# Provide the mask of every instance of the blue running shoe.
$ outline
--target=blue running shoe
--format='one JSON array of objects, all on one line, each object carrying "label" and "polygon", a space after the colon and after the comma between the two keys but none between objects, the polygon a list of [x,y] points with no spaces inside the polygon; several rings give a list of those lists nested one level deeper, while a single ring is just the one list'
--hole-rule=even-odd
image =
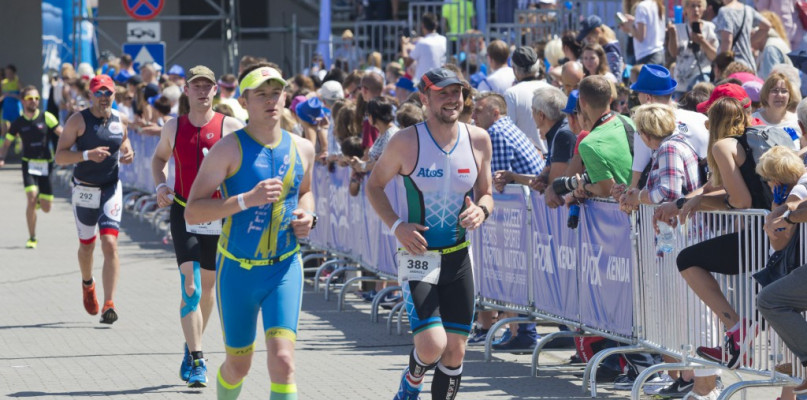
[{"label": "blue running shoe", "polygon": [[199,388],[207,386],[207,379],[206,374],[207,370],[205,360],[203,359],[197,359],[192,361],[192,367],[190,371],[190,375],[187,382],[187,386],[193,388]]},{"label": "blue running shoe", "polygon": [[512,335],[509,329],[506,329],[505,331],[499,339],[495,339],[492,343],[494,345],[499,345],[510,341],[512,337]]},{"label": "blue running shoe", "polygon": [[416,387],[412,387],[406,377],[407,377],[409,370],[407,366],[402,375],[400,384],[399,389],[395,396],[393,400],[418,400],[420,399],[419,395],[423,387],[422,383]]},{"label": "blue running shoe", "polygon": [[185,343],[184,350],[184,354],[180,369],[180,377],[184,382],[188,382],[190,377],[192,367],[192,362],[193,360],[188,347]]}]

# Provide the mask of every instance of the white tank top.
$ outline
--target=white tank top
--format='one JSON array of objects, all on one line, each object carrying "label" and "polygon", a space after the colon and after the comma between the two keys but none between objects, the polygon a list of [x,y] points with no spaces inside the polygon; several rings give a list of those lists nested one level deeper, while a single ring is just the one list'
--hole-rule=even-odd
[{"label": "white tank top", "polygon": [[460,123],[458,130],[458,138],[453,148],[447,153],[434,140],[425,122],[415,125],[418,139],[418,158],[414,169],[411,174],[402,176],[408,213],[407,222],[428,226],[428,230],[422,233],[430,249],[436,249],[453,246],[465,241],[465,229],[460,226],[458,216],[465,208],[465,195],[473,197],[472,190],[478,175],[478,167],[473,153],[467,125]]}]

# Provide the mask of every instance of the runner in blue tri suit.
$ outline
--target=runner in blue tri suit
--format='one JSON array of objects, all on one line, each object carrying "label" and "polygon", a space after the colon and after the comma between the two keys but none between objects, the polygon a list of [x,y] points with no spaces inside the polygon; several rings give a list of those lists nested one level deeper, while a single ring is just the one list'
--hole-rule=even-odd
[{"label": "runner in blue tri suit", "polygon": [[[437,367],[431,389],[432,399],[454,399],[459,389],[467,337],[470,333],[474,310],[474,280],[466,231],[478,228],[488,216],[493,207],[491,167],[492,146],[488,133],[480,128],[457,122],[463,107],[462,83],[454,72],[443,68],[434,68],[422,76],[419,89],[424,106],[428,108],[430,117],[425,122],[400,131],[393,136],[374,168],[366,187],[368,199],[380,217],[390,228],[402,246],[397,255],[399,275],[415,344],[394,398],[398,400],[417,400],[422,389],[424,376],[430,369]],[[384,190],[387,184],[398,175],[406,195],[407,215],[399,216],[391,206]]]},{"label": "runner in blue tri suit", "polygon": [[[248,125],[216,143],[205,158],[191,189],[185,213],[186,223],[195,224],[225,218],[218,245],[217,264],[217,298],[227,357],[217,373],[217,398],[228,400],[237,398],[251,363],[255,339],[258,311],[262,314],[271,383],[271,400],[297,400],[297,392],[294,376],[294,347],[302,297],[303,275],[298,239],[307,237],[316,222],[311,186],[314,148],[311,142],[281,129],[279,121],[285,101],[284,89],[286,82],[277,70],[265,63],[258,63],[244,70],[239,79],[241,92],[250,116]],[[222,198],[211,198],[220,186]]]}]

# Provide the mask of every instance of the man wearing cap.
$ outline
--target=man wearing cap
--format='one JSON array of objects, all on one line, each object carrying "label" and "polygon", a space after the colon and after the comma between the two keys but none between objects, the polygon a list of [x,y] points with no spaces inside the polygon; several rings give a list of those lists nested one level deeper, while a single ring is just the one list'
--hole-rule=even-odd
[{"label": "man wearing cap", "polygon": [[[193,184],[185,213],[186,223],[197,224],[225,219],[217,248],[217,299],[227,357],[219,370],[217,380],[218,400],[229,400],[237,398],[250,367],[255,343],[258,312],[262,315],[271,387],[270,400],[297,400],[297,392],[294,374],[294,347],[302,296],[303,274],[298,240],[306,237],[316,223],[313,195],[311,189],[314,148],[310,141],[281,129],[280,122],[286,96],[284,89],[287,84],[279,72],[267,63],[256,63],[244,69],[239,78],[241,95],[250,118],[246,127],[222,138],[207,155]],[[221,197],[213,196],[220,187]]]},{"label": "man wearing cap", "polygon": [[523,46],[516,49],[511,58],[514,72],[517,83],[504,92],[507,109],[507,115],[512,121],[527,137],[542,154],[547,154],[547,145],[545,140],[541,138],[532,115],[532,106],[533,94],[537,89],[550,86],[543,78],[542,62],[538,58],[537,54],[532,47]]},{"label": "man wearing cap", "polygon": [[[92,272],[97,225],[99,230],[104,258],[103,271],[104,301],[101,323],[112,324],[119,318],[113,300],[118,279],[120,267],[117,248],[117,241],[122,211],[122,188],[119,178],[119,163],[130,164],[135,156],[127,136],[127,119],[111,108],[115,89],[114,81],[107,75],[97,75],[90,80],[91,106],[69,118],[59,139],[55,156],[56,163],[60,165],[76,164],[72,180],[72,204],[80,243],[78,253],[78,258],[83,284],[83,301],[85,309],[91,315],[99,314],[99,306],[95,293],[95,283]],[[76,151],[70,150],[75,145]]]},{"label": "man wearing cap", "polygon": [[344,90],[341,84],[337,81],[332,80],[323,83],[318,92],[324,106],[326,110],[325,117],[327,120],[327,142],[327,154],[330,156],[341,155],[341,147],[336,137],[334,136],[333,131],[335,124],[335,120],[336,116],[330,111],[335,107],[336,102],[344,99]]},{"label": "man wearing cap", "polygon": [[396,83],[395,97],[399,105],[402,105],[409,97],[413,93],[417,90],[411,77],[407,75],[400,77]]},{"label": "man wearing cap", "polygon": [[[185,340],[184,354],[180,370],[180,377],[191,387],[207,387],[205,359],[202,350],[201,339],[214,303],[215,263],[216,247],[221,229],[220,222],[208,224],[194,225],[187,224],[184,217],[185,206],[193,183],[198,176],[199,168],[207,153],[223,136],[242,128],[243,124],[235,119],[212,111],[212,101],[217,89],[215,74],[208,68],[199,64],[188,71],[187,85],[184,90],[189,102],[189,114],[169,120],[162,129],[159,142],[152,159],[152,173],[156,187],[158,207],[170,207],[170,223],[177,263],[181,280],[180,320]],[[175,162],[175,183],[172,189],[166,181],[165,167],[172,156]]]},{"label": "man wearing cap", "polygon": [[[368,199],[379,216],[395,235],[402,249],[398,251],[399,277],[414,337],[414,344],[395,399],[418,399],[426,372],[436,367],[431,393],[434,399],[454,399],[459,389],[466,343],[473,321],[474,285],[466,232],[480,227],[493,208],[491,168],[492,147],[489,135],[481,128],[457,123],[464,104],[462,92],[463,84],[454,72],[444,68],[434,68],[421,77],[418,89],[428,116],[427,121],[399,131],[392,137],[374,167],[366,186]],[[407,192],[408,215],[400,216],[392,208],[384,190],[387,184],[398,175],[403,177],[403,190]]]},{"label": "man wearing cap", "polygon": [[[677,127],[675,134],[682,135],[698,156],[699,164],[704,164],[707,156],[709,137],[709,133],[705,126],[706,116],[703,114],[677,108],[672,100],[672,96],[678,85],[676,80],[672,79],[670,72],[662,66],[648,63],[641,68],[637,81],[629,88],[637,93],[640,104],[662,104],[674,107]],[[634,155],[632,169],[633,173],[631,187],[642,189],[644,184],[642,177],[643,171],[648,170],[653,152],[639,137],[639,132],[634,132]]]},{"label": "man wearing cap", "polygon": [[237,79],[233,74],[226,74],[221,76],[217,83],[219,90],[219,104],[227,104],[233,111],[235,118],[243,122],[248,121],[248,115],[236,97]]},{"label": "man wearing cap", "polygon": [[168,77],[169,81],[170,81],[180,87],[185,87],[185,80],[186,76],[184,68],[177,64],[173,64],[167,72]]}]

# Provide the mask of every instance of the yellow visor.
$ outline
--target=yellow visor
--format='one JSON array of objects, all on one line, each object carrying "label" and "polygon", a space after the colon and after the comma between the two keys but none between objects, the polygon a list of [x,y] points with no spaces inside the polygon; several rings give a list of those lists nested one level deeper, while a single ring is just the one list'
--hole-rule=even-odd
[{"label": "yellow visor", "polygon": [[241,94],[248,90],[255,89],[268,80],[275,80],[280,83],[285,87],[287,83],[276,69],[269,67],[262,67],[252,71],[243,78],[239,86]]}]

